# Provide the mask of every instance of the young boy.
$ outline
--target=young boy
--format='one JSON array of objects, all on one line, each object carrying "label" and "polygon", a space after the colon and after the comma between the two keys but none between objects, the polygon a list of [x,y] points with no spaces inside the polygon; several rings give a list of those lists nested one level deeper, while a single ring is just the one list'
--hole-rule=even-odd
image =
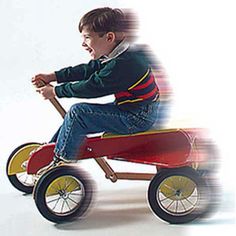
[{"label": "young boy", "polygon": [[[74,104],[65,116],[63,124],[52,140],[56,142],[55,153],[56,159],[75,160],[79,151],[81,145],[87,134],[91,133],[108,132],[120,134],[131,134],[148,130],[152,127],[156,120],[158,113],[158,105],[159,91],[154,78],[149,58],[143,51],[132,48],[129,44],[130,33],[132,30],[130,23],[133,19],[128,19],[127,15],[119,9],[113,9],[105,7],[92,10],[83,16],[79,23],[79,31],[82,33],[83,41],[82,45],[88,52],[93,59],[87,64],[81,64],[74,67],[68,67],[50,74],[38,74],[31,81],[37,88],[42,80],[46,83],[46,86],[37,89],[46,100],[56,96],[59,98],[63,97],[94,98],[114,94],[115,96],[115,102],[106,104],[92,104],[84,103]],[[57,81],[58,85],[54,87],[48,83],[53,81]]]}]

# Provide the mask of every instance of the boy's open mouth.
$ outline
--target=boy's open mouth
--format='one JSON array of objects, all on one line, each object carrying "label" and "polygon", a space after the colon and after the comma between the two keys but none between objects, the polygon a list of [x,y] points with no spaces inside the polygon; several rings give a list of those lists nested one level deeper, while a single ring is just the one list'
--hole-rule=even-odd
[{"label": "boy's open mouth", "polygon": [[91,55],[93,51],[93,49],[89,48],[88,48],[85,49],[88,51]]}]

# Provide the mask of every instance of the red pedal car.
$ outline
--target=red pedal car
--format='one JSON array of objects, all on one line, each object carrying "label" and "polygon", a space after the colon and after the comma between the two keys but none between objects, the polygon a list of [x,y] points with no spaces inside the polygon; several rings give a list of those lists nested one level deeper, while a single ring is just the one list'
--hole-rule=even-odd
[{"label": "red pedal car", "polygon": [[[148,202],[153,213],[165,221],[172,223],[186,223],[203,216],[211,210],[216,202],[215,193],[215,187],[212,180],[215,169],[214,165],[216,156],[214,145],[204,138],[204,130],[194,129],[165,129],[163,130],[154,130],[132,135],[123,135],[105,134],[94,137],[87,137],[81,149],[78,160],[93,158],[105,173],[105,177],[113,182],[120,180],[143,180],[150,181],[148,192]],[[56,166],[49,169],[44,168],[53,161],[55,143],[44,144],[34,143],[26,143],[15,149],[10,156],[7,163],[7,174],[10,181],[17,189],[26,193],[33,193],[36,205],[41,214],[50,221],[58,223],[69,221],[84,214],[88,208],[91,202],[93,194],[93,183],[85,171],[80,168],[79,164],[61,162]],[[142,173],[116,172],[108,165],[109,160],[125,161],[130,162],[156,166],[156,173]],[[58,102],[54,99],[51,101],[63,117],[65,112]]]}]

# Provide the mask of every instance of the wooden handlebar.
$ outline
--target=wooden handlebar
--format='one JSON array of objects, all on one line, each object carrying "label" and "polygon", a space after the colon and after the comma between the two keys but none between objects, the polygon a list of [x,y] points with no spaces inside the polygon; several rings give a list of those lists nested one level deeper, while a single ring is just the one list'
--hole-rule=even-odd
[{"label": "wooden handlebar", "polygon": [[66,111],[65,110],[56,98],[52,98],[48,100],[51,102],[51,103],[56,109],[62,117],[63,119],[65,117]]},{"label": "wooden handlebar", "polygon": [[[48,100],[51,102],[51,103],[56,109],[62,117],[63,119],[65,116],[66,112],[65,110],[56,98],[55,97]],[[41,80],[39,85],[38,86],[38,87],[42,87],[46,85],[46,83],[42,80]]]}]

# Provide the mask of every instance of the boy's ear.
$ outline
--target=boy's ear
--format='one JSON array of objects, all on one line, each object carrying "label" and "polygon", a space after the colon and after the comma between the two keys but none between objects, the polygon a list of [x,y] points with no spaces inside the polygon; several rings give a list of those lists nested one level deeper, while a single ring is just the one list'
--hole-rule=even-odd
[{"label": "boy's ear", "polygon": [[113,32],[109,32],[106,34],[106,38],[109,43],[113,43],[115,41],[116,37],[115,33]]}]

